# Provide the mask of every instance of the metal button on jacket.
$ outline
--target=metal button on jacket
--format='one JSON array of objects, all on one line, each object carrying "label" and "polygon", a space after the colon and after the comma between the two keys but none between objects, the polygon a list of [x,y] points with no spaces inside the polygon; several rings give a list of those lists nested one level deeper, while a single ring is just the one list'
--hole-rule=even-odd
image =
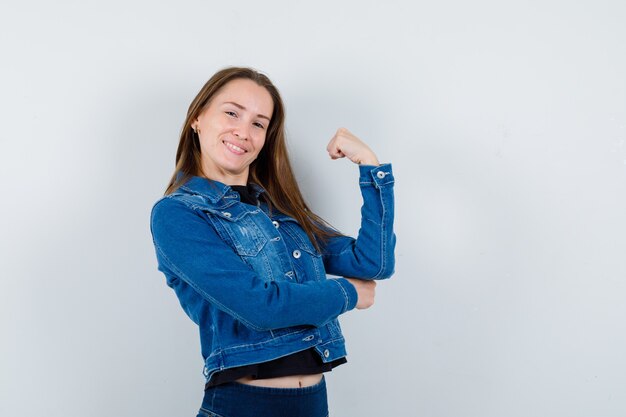
[{"label": "metal button on jacket", "polygon": [[279,223],[276,221],[272,221],[273,224],[275,228],[279,228]]},{"label": "metal button on jacket", "polygon": [[292,254],[294,258],[298,259],[299,257],[300,259],[301,254],[302,253],[298,250],[294,250]]},{"label": "metal button on jacket", "polygon": [[377,175],[377,177],[381,179],[385,177],[386,176],[385,172],[381,171],[378,171],[376,175]]}]

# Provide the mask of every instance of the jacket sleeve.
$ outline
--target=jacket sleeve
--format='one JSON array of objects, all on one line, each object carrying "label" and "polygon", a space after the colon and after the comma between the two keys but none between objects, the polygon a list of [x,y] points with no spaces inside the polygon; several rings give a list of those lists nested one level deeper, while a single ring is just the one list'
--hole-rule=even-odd
[{"label": "jacket sleeve", "polygon": [[326,272],[333,275],[366,279],[383,279],[388,278],[394,273],[395,259],[394,253],[396,238],[393,228],[394,214],[394,196],[393,192],[394,180],[391,163],[378,166],[359,165],[360,174],[359,183],[363,200],[363,204],[361,208],[361,226],[356,239],[346,236],[340,236],[329,239],[326,243],[321,243],[322,253]]},{"label": "jacket sleeve", "polygon": [[168,279],[168,286],[177,286],[176,280],[182,280],[204,299],[252,329],[259,331],[302,325],[320,326],[355,307],[358,293],[346,279],[334,279],[302,283],[265,281],[237,255],[231,247],[223,241],[205,218],[184,203],[173,198],[163,198],[154,205],[151,215],[151,230],[159,267]]}]

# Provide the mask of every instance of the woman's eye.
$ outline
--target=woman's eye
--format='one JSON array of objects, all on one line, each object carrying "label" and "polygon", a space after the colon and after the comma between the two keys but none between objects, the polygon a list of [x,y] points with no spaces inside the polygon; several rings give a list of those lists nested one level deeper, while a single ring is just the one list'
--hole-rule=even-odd
[{"label": "woman's eye", "polygon": [[258,122],[254,123],[254,125],[255,126],[262,129],[264,128],[264,125]]},{"label": "woman's eye", "polygon": [[236,117],[237,116],[235,112],[231,111],[226,111],[225,113],[230,116],[232,117]]}]

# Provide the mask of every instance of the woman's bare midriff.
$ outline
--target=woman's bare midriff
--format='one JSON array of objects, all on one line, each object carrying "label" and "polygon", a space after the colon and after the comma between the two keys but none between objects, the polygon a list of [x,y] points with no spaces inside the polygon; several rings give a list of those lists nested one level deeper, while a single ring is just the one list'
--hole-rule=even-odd
[{"label": "woman's bare midriff", "polygon": [[306,375],[297,375],[263,379],[255,379],[249,376],[240,378],[236,382],[248,385],[275,388],[301,388],[315,385],[321,381],[323,374]]}]

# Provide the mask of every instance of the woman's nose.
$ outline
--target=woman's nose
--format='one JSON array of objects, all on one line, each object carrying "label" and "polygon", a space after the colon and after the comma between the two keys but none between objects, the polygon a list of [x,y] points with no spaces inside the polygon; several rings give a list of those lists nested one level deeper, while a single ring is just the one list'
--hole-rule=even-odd
[{"label": "woman's nose", "polygon": [[243,140],[247,140],[249,136],[249,129],[244,125],[239,125],[241,126],[237,126],[233,132],[235,136],[239,139]]}]

